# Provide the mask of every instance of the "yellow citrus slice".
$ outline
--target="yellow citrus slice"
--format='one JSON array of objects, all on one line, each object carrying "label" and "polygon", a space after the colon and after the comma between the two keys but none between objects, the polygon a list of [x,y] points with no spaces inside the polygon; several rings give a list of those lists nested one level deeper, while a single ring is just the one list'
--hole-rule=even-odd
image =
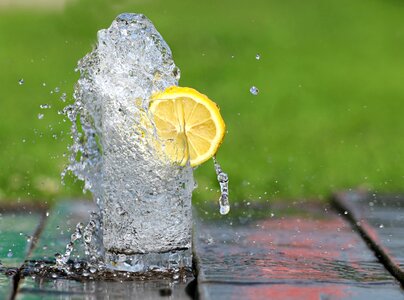
[{"label": "yellow citrus slice", "polygon": [[191,166],[196,166],[201,164],[213,156],[217,151],[224,138],[225,132],[225,124],[223,119],[220,114],[219,107],[205,95],[191,88],[172,86],[162,92],[154,94],[151,99],[149,110],[152,119],[155,125],[158,138],[164,142],[164,151],[169,158],[173,161],[183,165],[189,160]]}]

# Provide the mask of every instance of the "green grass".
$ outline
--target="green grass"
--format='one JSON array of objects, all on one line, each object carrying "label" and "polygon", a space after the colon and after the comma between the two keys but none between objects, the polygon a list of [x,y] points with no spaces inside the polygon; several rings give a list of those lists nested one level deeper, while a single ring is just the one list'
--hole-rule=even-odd
[{"label": "green grass", "polygon": [[[95,44],[96,30],[107,27],[118,13],[127,11],[144,13],[152,20],[172,49],[175,60],[182,73],[181,85],[194,87],[208,95],[219,104],[229,132],[217,156],[229,175],[232,199],[325,198],[332,190],[362,186],[378,191],[404,192],[404,123],[403,119],[404,97],[404,4],[397,0],[285,1],[212,1],[127,1],[72,1],[63,12],[34,11],[27,9],[0,11],[0,199],[44,199],[48,201],[65,197],[81,197],[81,184],[70,181],[66,186],[60,186],[59,174],[66,162],[63,155],[69,142],[68,126],[56,112],[66,104],[59,101],[60,93],[49,94],[56,87],[67,93],[70,101],[74,83],[78,77],[74,70],[76,63]],[[217,184],[212,163],[208,162],[195,171],[199,187],[195,194],[198,202],[217,198]],[[257,96],[250,95],[249,89],[253,84],[261,90]],[[53,109],[41,110],[39,104],[50,103]],[[24,78],[26,84],[18,85],[19,78]],[[37,114],[45,113],[44,119],[38,120]],[[257,53],[261,54],[261,60],[254,59]],[[56,132],[58,139],[51,137]]]}]

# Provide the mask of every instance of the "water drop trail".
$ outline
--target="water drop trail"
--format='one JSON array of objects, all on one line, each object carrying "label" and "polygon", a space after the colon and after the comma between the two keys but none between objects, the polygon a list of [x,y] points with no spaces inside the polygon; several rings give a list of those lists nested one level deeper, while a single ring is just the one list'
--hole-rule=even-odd
[{"label": "water drop trail", "polygon": [[73,250],[75,241],[81,238],[82,236],[83,225],[82,223],[78,223],[75,230],[72,234],[70,240],[70,241],[66,246],[65,253],[63,254],[57,253],[55,254],[56,266],[59,268],[66,270],[67,264]]},{"label": "water drop trail", "polygon": [[89,261],[87,262],[87,266],[93,268],[102,268],[104,265],[102,259],[99,254],[99,245],[95,243],[97,242],[95,239],[96,235],[96,231],[100,228],[99,220],[98,222],[99,216],[97,213],[93,212],[90,215],[90,219],[89,223],[85,226],[81,222],[76,225],[76,230],[71,234],[70,242],[66,245],[66,249],[64,254],[59,253],[55,254],[56,263],[56,267],[65,271],[68,272],[68,262],[71,256],[76,241],[82,239],[84,243],[85,251],[86,256],[89,257]]},{"label": "water drop trail", "polygon": [[228,198],[229,193],[228,186],[229,179],[227,174],[223,172],[223,171],[215,156],[213,157],[215,172],[216,172],[218,181],[220,186],[221,194],[219,201],[220,207],[220,212],[222,215],[226,215],[230,210],[229,197]]},{"label": "water drop trail", "polygon": [[[104,267],[103,257],[101,253],[100,254],[101,248],[100,242],[97,238],[98,231],[101,230],[101,225],[99,220],[101,219],[100,215],[94,212],[91,212],[90,217],[90,221],[84,229],[83,234],[83,238],[85,249],[85,253],[88,258],[89,256],[89,262],[87,263],[90,268],[100,269]],[[90,272],[93,273],[95,272]]]}]

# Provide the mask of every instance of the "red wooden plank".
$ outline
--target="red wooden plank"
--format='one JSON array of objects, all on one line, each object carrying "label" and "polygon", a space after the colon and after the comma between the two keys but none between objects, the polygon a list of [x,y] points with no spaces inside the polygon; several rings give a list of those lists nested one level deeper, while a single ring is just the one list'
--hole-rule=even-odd
[{"label": "red wooden plank", "polygon": [[272,218],[253,222],[247,226],[239,226],[223,223],[208,224],[201,221],[196,228],[195,250],[198,269],[198,288],[203,299],[232,298],[245,298],[254,299],[262,293],[274,299],[295,299],[296,295],[310,297],[301,299],[319,299],[326,296],[330,299],[377,299],[374,292],[380,288],[391,292],[386,294],[387,299],[398,299],[396,295],[402,296],[401,289],[394,279],[376,259],[358,234],[352,231],[350,224],[326,207],[322,207],[315,213],[311,212],[308,218],[305,210],[306,217],[283,217],[278,219]]},{"label": "red wooden plank", "polygon": [[357,192],[341,192],[334,195],[333,200],[335,205],[346,218],[351,222],[353,226],[363,237],[375,254],[391,273],[394,276],[404,285],[404,240],[403,236],[404,228],[404,198],[392,195],[379,196],[372,194]]},{"label": "red wooden plank", "polygon": [[240,285],[209,283],[205,283],[204,288],[209,292],[208,296],[203,299],[216,299],[237,300],[241,299],[268,300],[297,300],[348,300],[353,299],[367,300],[376,299],[374,300],[384,299],[398,300],[404,298],[402,291],[397,288],[396,284],[390,284],[376,285],[369,288],[365,286],[355,286],[335,284],[308,284],[304,285],[292,284],[279,284],[257,285]]}]

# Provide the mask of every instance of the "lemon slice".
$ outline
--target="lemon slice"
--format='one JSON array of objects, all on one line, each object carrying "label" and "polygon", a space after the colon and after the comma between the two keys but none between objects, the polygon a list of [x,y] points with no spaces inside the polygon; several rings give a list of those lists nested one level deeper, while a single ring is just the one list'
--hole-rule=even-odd
[{"label": "lemon slice", "polygon": [[173,86],[168,88],[163,92],[157,93],[153,95],[150,102],[149,111],[155,126],[158,137],[164,144],[164,151],[169,158],[173,161],[183,165],[189,160],[191,166],[196,166],[201,164],[213,156],[217,151],[224,138],[225,132],[225,124],[223,119],[220,114],[219,107],[211,100],[206,96],[191,88]]}]

